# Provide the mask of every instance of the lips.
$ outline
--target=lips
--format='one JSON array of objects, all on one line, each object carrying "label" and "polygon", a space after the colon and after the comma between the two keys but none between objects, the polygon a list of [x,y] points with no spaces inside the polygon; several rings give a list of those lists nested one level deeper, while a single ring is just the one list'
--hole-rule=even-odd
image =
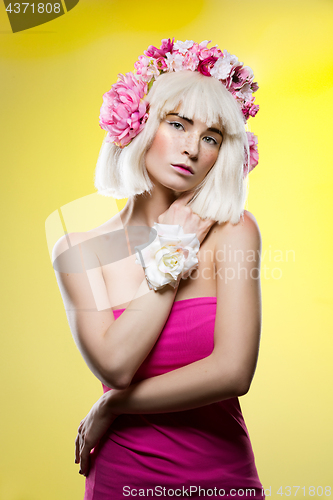
[{"label": "lips", "polygon": [[194,173],[193,169],[189,166],[185,164],[171,164],[171,166],[178,170],[178,171],[183,173],[187,175],[193,175]]}]

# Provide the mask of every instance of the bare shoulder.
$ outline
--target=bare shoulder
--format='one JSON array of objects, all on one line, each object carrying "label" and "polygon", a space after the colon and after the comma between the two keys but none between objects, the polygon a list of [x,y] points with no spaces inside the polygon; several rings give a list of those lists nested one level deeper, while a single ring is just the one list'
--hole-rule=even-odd
[{"label": "bare shoulder", "polygon": [[55,244],[53,248],[52,255],[52,261],[54,262],[59,256],[72,247],[76,246],[81,243],[88,240],[88,239],[93,237],[91,233],[85,232],[73,232],[71,233],[67,233],[62,236]]},{"label": "bare shoulder", "polygon": [[213,229],[214,235],[214,242],[216,247],[226,244],[239,248],[252,248],[254,249],[261,248],[261,233],[256,219],[252,213],[246,210],[244,210],[243,214],[237,224],[233,224],[229,222],[221,224],[216,224]]},{"label": "bare shoulder", "polygon": [[[85,243],[84,248],[86,252],[95,252],[97,247],[103,244],[103,236],[107,235],[113,232],[123,228],[119,214],[118,214],[105,223],[86,232],[73,232],[64,234],[54,245],[52,253],[52,260],[53,262],[63,253],[72,248],[76,248],[81,244]],[[96,245],[96,241],[98,241],[98,245]]]}]

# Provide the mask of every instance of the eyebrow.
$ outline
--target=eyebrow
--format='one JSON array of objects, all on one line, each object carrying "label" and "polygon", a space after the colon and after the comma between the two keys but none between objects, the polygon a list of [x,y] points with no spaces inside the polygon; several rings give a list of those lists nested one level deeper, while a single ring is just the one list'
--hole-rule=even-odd
[{"label": "eyebrow", "polygon": [[[193,125],[194,121],[190,119],[177,113],[168,113],[168,115],[177,116],[180,118],[181,118],[186,121],[192,125]],[[223,137],[222,132],[218,129],[210,127],[210,128],[207,129],[208,131],[217,133],[218,134],[222,137]]]}]

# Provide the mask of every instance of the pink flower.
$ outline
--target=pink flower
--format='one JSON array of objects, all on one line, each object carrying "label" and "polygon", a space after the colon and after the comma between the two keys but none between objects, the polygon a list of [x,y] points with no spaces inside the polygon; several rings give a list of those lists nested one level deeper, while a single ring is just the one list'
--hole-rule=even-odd
[{"label": "pink flower", "polygon": [[163,57],[159,57],[159,58],[155,60],[155,65],[158,69],[160,71],[165,71],[168,67],[167,62],[166,64],[166,59]]},{"label": "pink flower", "polygon": [[216,62],[213,69],[211,71],[211,76],[221,80],[225,80],[231,75],[232,75],[234,70],[237,66],[238,62],[238,58],[236,56],[229,54],[225,49],[223,52],[223,57],[220,57]]},{"label": "pink flower", "polygon": [[244,67],[241,65],[239,65],[234,68],[234,71],[230,79],[231,80],[227,82],[227,87],[230,89],[240,90],[245,84],[246,83],[250,83],[251,85],[253,78],[253,72],[251,68],[249,67]]},{"label": "pink flower", "polygon": [[203,60],[213,56],[214,54],[214,48],[209,48],[205,47],[201,49],[199,55],[200,60]]},{"label": "pink flower", "polygon": [[192,47],[188,50],[191,52],[197,55],[198,57],[200,54],[201,48],[199,44],[198,43],[194,43]]},{"label": "pink flower", "polygon": [[218,58],[223,57],[223,53],[216,45],[214,48],[213,46],[211,50],[213,51],[212,56]]},{"label": "pink flower", "polygon": [[110,90],[103,95],[103,103],[100,112],[100,127],[108,132],[107,142],[112,142],[121,147],[126,146],[143,128],[148,116],[148,104],[143,99],[147,92],[147,84],[141,80],[137,80],[132,72],[125,75],[118,74],[119,79],[111,88]]},{"label": "pink flower", "polygon": [[258,105],[254,105],[255,98],[253,95],[252,98],[246,102],[242,104],[242,110],[245,120],[247,120],[250,116],[255,117],[259,109],[259,107]]},{"label": "pink flower", "polygon": [[158,49],[152,45],[148,47],[148,48],[144,53],[146,56],[155,58],[156,59],[161,57],[165,57],[167,53],[172,51],[174,43],[174,37],[173,40],[169,39],[163,39],[162,42],[160,49]]},{"label": "pink flower", "polygon": [[160,73],[158,68],[156,64],[156,59],[152,58],[149,58],[143,55],[141,55],[138,60],[134,65],[135,69],[137,70],[137,74],[140,75],[143,81],[148,82],[154,77],[158,77]]},{"label": "pink flower", "polygon": [[257,113],[259,110],[259,105],[252,105],[249,110],[249,115],[253,117],[255,117]]},{"label": "pink flower", "polygon": [[183,67],[183,69],[186,70],[196,71],[198,64],[199,60],[197,55],[195,53],[188,51],[184,54]]},{"label": "pink flower", "polygon": [[200,62],[197,69],[200,73],[206,76],[210,76],[210,72],[218,58],[210,56]]},{"label": "pink flower", "polygon": [[[206,42],[203,42],[202,42],[199,47],[200,51],[199,52],[199,57],[202,61],[203,60],[209,57],[214,57],[217,59],[224,56],[221,50],[216,46],[209,48],[205,45],[201,45]],[[210,43],[211,42],[207,42],[208,43]]]},{"label": "pink flower", "polygon": [[258,143],[258,138],[251,132],[246,132],[248,141],[249,147],[250,158],[248,160],[247,152],[245,148],[245,161],[244,166],[243,175],[245,178],[247,174],[253,170],[258,163],[258,158],[259,158],[257,145]]},{"label": "pink flower", "polygon": [[259,88],[258,84],[256,83],[258,82],[252,82],[251,85],[252,92],[256,92]]},{"label": "pink flower", "polygon": [[236,97],[240,100],[244,100],[244,102],[251,101],[253,92],[249,83],[245,83],[241,88],[241,89],[236,92]]}]

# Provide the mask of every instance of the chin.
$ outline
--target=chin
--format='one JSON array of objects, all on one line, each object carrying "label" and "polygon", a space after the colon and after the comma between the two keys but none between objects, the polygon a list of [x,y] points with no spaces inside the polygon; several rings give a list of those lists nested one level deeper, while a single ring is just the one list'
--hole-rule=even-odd
[{"label": "chin", "polygon": [[180,196],[181,194],[191,190],[195,188],[187,186],[186,185],[183,187],[178,184],[178,186],[176,185],[175,187],[175,183],[167,182],[169,183],[163,183],[164,187],[171,190],[174,195]]}]

